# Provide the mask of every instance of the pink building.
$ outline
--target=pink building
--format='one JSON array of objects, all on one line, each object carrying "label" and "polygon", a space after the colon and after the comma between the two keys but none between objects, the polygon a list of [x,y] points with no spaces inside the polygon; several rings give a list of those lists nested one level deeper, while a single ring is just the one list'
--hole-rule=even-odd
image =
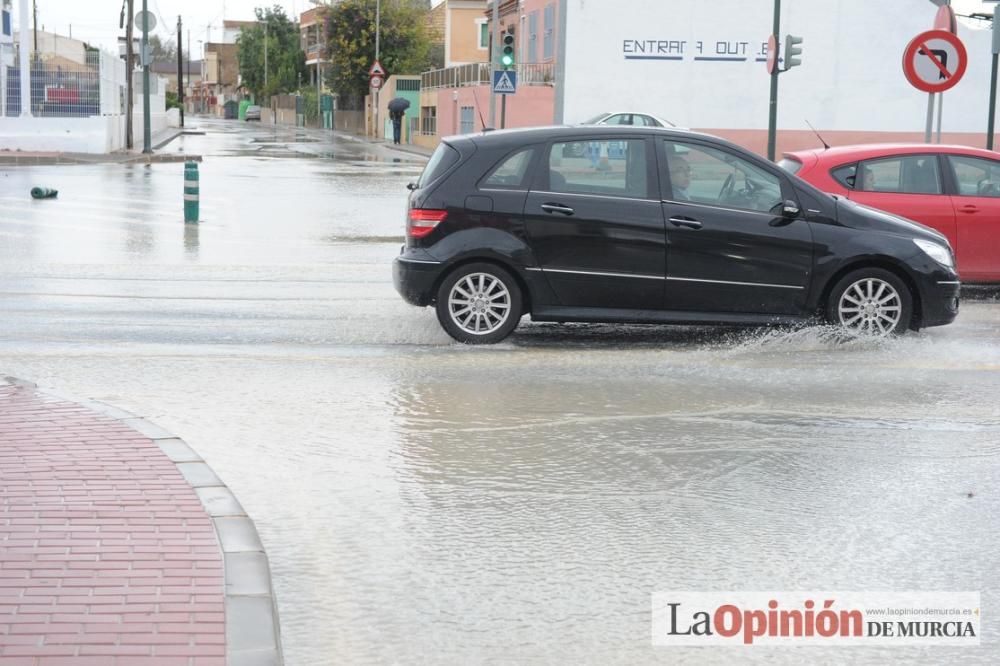
[{"label": "pink building", "polygon": [[[420,131],[414,142],[429,148],[435,147],[442,136],[477,132],[490,125],[490,104],[493,68],[489,62],[489,41],[493,33],[491,4],[487,3],[481,12],[468,12],[468,0],[445,0],[445,11],[448,15],[446,40],[463,43],[473,40],[480,48],[481,61],[453,66],[424,73],[421,80]],[[517,93],[507,96],[504,128],[525,127],[554,124],[555,116],[555,84],[557,44],[558,4],[555,0],[500,0],[500,33],[513,32],[516,48]],[[500,129],[502,103],[498,95],[493,126]]]}]

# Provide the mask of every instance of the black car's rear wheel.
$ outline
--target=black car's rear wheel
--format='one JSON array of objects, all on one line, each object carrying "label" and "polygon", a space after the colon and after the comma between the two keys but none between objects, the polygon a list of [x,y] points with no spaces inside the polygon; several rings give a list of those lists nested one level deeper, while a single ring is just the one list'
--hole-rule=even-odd
[{"label": "black car's rear wheel", "polygon": [[827,306],[827,317],[830,322],[841,326],[852,333],[863,335],[885,336],[903,334],[909,327],[913,312],[911,291],[899,277],[887,270],[875,268],[867,268],[854,271],[843,277],[833,288]]},{"label": "black car's rear wheel", "polygon": [[474,263],[460,267],[445,278],[437,292],[436,310],[439,321],[446,332],[459,342],[470,344],[490,344],[498,342],[507,337],[518,325],[522,312],[522,295],[517,282],[509,272],[495,265],[486,263]]}]

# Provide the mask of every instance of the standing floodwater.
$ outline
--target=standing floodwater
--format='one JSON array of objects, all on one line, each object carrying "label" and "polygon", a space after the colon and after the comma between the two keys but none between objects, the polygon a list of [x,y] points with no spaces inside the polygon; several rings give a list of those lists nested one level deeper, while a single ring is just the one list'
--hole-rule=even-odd
[{"label": "standing floodwater", "polygon": [[[187,440],[229,485],[255,520],[271,559],[288,664],[657,663],[994,663],[1000,629],[989,611],[1000,603],[996,534],[1000,513],[1000,304],[966,301],[956,324],[893,340],[845,342],[831,329],[754,330],[523,324],[507,342],[487,349],[451,344],[430,310],[407,307],[391,287],[390,264],[401,243],[407,183],[420,174],[421,158],[318,133],[200,122],[209,134],[184,137],[178,148],[206,156],[200,168],[201,224],[183,224],[183,165],[42,167],[0,171],[0,372],[120,406],[149,418]],[[737,652],[651,648],[650,594],[671,590],[980,590],[984,609],[982,647],[962,650],[752,649]],[[60,197],[35,203],[27,193],[35,182],[52,183]]]}]

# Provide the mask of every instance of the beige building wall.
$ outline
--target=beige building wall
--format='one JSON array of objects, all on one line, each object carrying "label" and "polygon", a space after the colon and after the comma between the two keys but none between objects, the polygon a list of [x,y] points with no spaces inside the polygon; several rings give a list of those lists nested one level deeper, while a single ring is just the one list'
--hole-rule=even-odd
[{"label": "beige building wall", "polygon": [[487,0],[447,0],[446,29],[447,36],[445,57],[446,67],[468,63],[485,62],[489,60],[487,45],[489,40],[480,49],[481,26],[487,23],[486,11],[487,7]]}]

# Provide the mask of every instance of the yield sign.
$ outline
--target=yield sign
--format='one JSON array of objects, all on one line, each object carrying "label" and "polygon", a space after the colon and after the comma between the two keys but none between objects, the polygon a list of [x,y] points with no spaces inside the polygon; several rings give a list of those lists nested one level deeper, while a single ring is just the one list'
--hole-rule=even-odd
[{"label": "yield sign", "polygon": [[384,78],[386,73],[380,61],[376,59],[373,63],[369,71],[369,77],[379,76]]},{"label": "yield sign", "polygon": [[957,36],[945,30],[931,30],[920,34],[909,43],[904,52],[903,61],[904,74],[909,82],[919,90],[930,93],[940,93],[953,87],[960,81],[967,67],[968,59],[964,45]]}]

